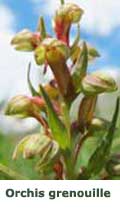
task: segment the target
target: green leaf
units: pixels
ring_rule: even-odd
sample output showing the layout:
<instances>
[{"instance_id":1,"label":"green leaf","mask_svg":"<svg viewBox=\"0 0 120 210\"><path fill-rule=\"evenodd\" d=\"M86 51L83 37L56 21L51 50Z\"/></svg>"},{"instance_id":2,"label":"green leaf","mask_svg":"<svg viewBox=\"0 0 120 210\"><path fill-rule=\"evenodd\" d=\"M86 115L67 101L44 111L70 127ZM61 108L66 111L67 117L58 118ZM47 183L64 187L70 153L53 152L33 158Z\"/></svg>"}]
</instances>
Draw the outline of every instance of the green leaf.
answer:
<instances>
[{"instance_id":1,"label":"green leaf","mask_svg":"<svg viewBox=\"0 0 120 210\"><path fill-rule=\"evenodd\" d=\"M73 70L73 74L72 76L75 87L77 92L79 92L81 88L81 81L86 74L88 62L88 52L86 43L84 41L83 45L82 50L79 55L76 63Z\"/></svg>"},{"instance_id":2,"label":"green leaf","mask_svg":"<svg viewBox=\"0 0 120 210\"><path fill-rule=\"evenodd\" d=\"M37 29L38 32L40 32L41 38L42 39L44 39L46 36L46 30L44 21L43 17L40 17Z\"/></svg>"},{"instance_id":3,"label":"green leaf","mask_svg":"<svg viewBox=\"0 0 120 210\"><path fill-rule=\"evenodd\" d=\"M30 62L28 66L27 79L28 85L30 90L32 94L32 96L40 96L40 94L36 91L31 82L30 77L31 64Z\"/></svg>"},{"instance_id":4,"label":"green leaf","mask_svg":"<svg viewBox=\"0 0 120 210\"><path fill-rule=\"evenodd\" d=\"M21 175L15 171L0 163L0 174L3 174L3 176L10 180L27 180L28 178Z\"/></svg>"},{"instance_id":5,"label":"green leaf","mask_svg":"<svg viewBox=\"0 0 120 210\"><path fill-rule=\"evenodd\" d=\"M106 163L107 160L109 155L112 144L115 131L117 121L118 117L120 103L120 99L118 97L116 104L116 106L112 121L110 127L106 136L101 140L99 145L91 157L88 163L87 169L87 173L90 175L97 175L102 169Z\"/></svg>"},{"instance_id":6,"label":"green leaf","mask_svg":"<svg viewBox=\"0 0 120 210\"><path fill-rule=\"evenodd\" d=\"M46 103L47 107L48 115L49 125L53 135L53 137L59 144L62 149L65 149L69 147L70 145L70 141L67 130L63 123L62 122L59 118L54 110L54 109L49 97L45 91L42 86L40 86L41 92L44 99Z\"/></svg>"}]
</instances>

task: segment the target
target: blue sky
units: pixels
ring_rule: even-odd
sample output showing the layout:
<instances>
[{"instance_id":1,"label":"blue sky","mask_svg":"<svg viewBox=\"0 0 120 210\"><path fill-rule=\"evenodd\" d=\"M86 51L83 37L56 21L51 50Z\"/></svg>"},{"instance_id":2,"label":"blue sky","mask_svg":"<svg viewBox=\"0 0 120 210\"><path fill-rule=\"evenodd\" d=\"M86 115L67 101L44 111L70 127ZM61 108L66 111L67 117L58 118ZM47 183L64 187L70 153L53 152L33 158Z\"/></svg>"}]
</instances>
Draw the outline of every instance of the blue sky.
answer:
<instances>
[{"instance_id":1,"label":"blue sky","mask_svg":"<svg viewBox=\"0 0 120 210\"><path fill-rule=\"evenodd\" d=\"M16 20L15 29L19 31L20 30L23 28L27 27L34 30L35 26L37 19L38 15L34 13L34 5L31 1L27 0L23 1L19 0L16 1L12 0L4 0L4 5L5 5L11 9L15 16Z\"/></svg>"},{"instance_id":2,"label":"blue sky","mask_svg":"<svg viewBox=\"0 0 120 210\"><path fill-rule=\"evenodd\" d=\"M4 77L4 72L6 71L8 75L6 85L1 80L0 85L4 90L9 88L10 81L17 80L18 89L16 87L16 93L19 89L19 91L25 90L26 86L23 88L25 80L22 76L22 70L19 72L15 69L22 69L24 65L25 68L29 59L26 54L21 54L11 49L9 42L7 39L7 37L11 38L13 34L25 28L30 28L33 32L36 28L37 23L40 15L44 15L48 30L51 32L51 26L50 21L54 10L59 2L59 0L24 0L26 1L18 0L0 0L0 8L3 14L1 19L2 25L0 28L0 47L3 48L4 52L1 49L1 54L3 57L2 61L0 61L0 68ZM101 55L101 58L97 59L94 65L90 67L93 70L103 69L106 68L115 69L120 70L120 18L119 14L120 8L120 2L111 0L75 0L72 2L78 3L85 11L85 13L81 25L81 37L92 45L97 48ZM18 85L20 83L17 79L18 74L22 81L22 85ZM4 57L8 55L9 64L3 63L7 59ZM8 72L8 68L14 69L12 73ZM10 52L12 56L9 56Z\"/></svg>"}]
</instances>

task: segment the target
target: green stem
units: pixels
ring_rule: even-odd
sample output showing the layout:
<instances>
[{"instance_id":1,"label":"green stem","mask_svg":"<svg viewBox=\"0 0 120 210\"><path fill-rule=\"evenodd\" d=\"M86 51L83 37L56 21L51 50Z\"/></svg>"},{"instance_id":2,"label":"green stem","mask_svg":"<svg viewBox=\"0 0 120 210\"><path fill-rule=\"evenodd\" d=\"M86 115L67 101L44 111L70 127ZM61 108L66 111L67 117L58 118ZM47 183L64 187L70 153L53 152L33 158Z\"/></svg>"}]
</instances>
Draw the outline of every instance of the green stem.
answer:
<instances>
[{"instance_id":1,"label":"green stem","mask_svg":"<svg viewBox=\"0 0 120 210\"><path fill-rule=\"evenodd\" d=\"M44 128L47 136L51 137L51 133L50 133L48 124L46 120L36 112L34 112L30 115L37 120Z\"/></svg>"},{"instance_id":2,"label":"green stem","mask_svg":"<svg viewBox=\"0 0 120 210\"><path fill-rule=\"evenodd\" d=\"M75 176L76 178L74 171L74 164L72 159L72 155L70 150L65 150L63 153L65 163L66 169L66 179L69 180L75 180Z\"/></svg>"},{"instance_id":3,"label":"green stem","mask_svg":"<svg viewBox=\"0 0 120 210\"><path fill-rule=\"evenodd\" d=\"M40 17L39 23L38 26L38 31L40 31L42 41L46 36L46 32L45 23L43 17Z\"/></svg>"}]
</instances>

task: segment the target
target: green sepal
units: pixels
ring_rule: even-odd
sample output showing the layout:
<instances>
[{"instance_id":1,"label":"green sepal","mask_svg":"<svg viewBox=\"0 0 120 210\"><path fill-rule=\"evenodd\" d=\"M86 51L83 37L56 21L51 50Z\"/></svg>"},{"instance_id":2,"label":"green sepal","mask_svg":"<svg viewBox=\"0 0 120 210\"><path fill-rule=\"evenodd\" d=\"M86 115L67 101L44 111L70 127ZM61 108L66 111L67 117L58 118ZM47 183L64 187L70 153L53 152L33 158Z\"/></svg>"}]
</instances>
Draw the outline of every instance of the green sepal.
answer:
<instances>
[{"instance_id":1,"label":"green sepal","mask_svg":"<svg viewBox=\"0 0 120 210\"><path fill-rule=\"evenodd\" d=\"M38 32L40 32L41 36L42 41L46 36L46 31L44 19L43 17L40 17L37 29Z\"/></svg>"}]
</instances>

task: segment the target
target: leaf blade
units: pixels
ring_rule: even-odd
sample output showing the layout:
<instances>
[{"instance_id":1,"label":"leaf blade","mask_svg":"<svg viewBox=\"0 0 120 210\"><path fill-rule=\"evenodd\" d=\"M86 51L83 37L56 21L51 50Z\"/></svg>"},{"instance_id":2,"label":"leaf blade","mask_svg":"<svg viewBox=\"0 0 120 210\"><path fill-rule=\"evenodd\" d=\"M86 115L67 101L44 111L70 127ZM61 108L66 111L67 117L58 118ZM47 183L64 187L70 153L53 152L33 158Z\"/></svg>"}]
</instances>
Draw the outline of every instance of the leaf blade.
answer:
<instances>
[{"instance_id":1,"label":"leaf blade","mask_svg":"<svg viewBox=\"0 0 120 210\"><path fill-rule=\"evenodd\" d=\"M32 96L40 96L40 94L36 91L31 82L30 77L31 63L29 63L28 67L27 76L27 80L29 89L32 94Z\"/></svg>"},{"instance_id":2,"label":"leaf blade","mask_svg":"<svg viewBox=\"0 0 120 210\"><path fill-rule=\"evenodd\" d=\"M82 50L79 54L77 61L74 67L72 78L73 78L73 81L75 85L77 92L79 92L81 88L80 85L81 85L81 81L86 74L88 63L88 51L86 43L84 41L83 45Z\"/></svg>"},{"instance_id":3,"label":"leaf blade","mask_svg":"<svg viewBox=\"0 0 120 210\"><path fill-rule=\"evenodd\" d=\"M114 135L117 121L118 117L119 110L120 104L120 100L118 97L116 104L116 106L114 114L112 120L111 125L105 138L101 141L99 145L91 157L88 163L87 172L89 174L93 174L95 175L101 171L101 170L104 166L110 152L111 147L113 140Z\"/></svg>"},{"instance_id":4,"label":"leaf blade","mask_svg":"<svg viewBox=\"0 0 120 210\"><path fill-rule=\"evenodd\" d=\"M51 129L53 136L55 139L59 144L62 149L67 149L65 148L69 147L70 142L69 139L66 127L64 125L60 119L58 117L55 111L54 110L54 109L49 97L42 86L40 86L41 92L43 97L46 102L48 113L49 125Z\"/></svg>"}]
</instances>

